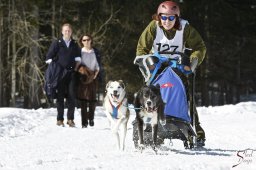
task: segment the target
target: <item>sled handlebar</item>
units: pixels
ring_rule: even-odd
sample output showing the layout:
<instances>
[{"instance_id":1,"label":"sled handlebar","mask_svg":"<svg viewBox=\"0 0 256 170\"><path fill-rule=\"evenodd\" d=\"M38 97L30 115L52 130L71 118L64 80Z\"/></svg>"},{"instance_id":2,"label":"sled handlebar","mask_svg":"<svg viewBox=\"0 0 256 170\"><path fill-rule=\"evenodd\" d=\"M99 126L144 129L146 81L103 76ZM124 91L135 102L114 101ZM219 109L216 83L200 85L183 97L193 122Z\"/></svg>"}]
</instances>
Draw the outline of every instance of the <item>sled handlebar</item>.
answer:
<instances>
[{"instance_id":1,"label":"sled handlebar","mask_svg":"<svg viewBox=\"0 0 256 170\"><path fill-rule=\"evenodd\" d=\"M138 56L137 55L134 61L134 64L138 65L141 72L145 79L145 83L146 81L149 85L155 77L159 69L163 66L164 63L164 67L167 67L176 68L183 73L187 75L191 73L190 65L190 61L189 57L185 54L181 52L155 52L154 54L150 54Z\"/></svg>"},{"instance_id":2,"label":"sled handlebar","mask_svg":"<svg viewBox=\"0 0 256 170\"><path fill-rule=\"evenodd\" d=\"M159 59L161 63L168 62L176 62L178 64L186 66L190 66L190 59L188 55L182 52L157 52L155 53L150 55L150 56L155 57ZM175 66L176 68L176 65Z\"/></svg>"},{"instance_id":3,"label":"sled handlebar","mask_svg":"<svg viewBox=\"0 0 256 170\"><path fill-rule=\"evenodd\" d=\"M191 66L190 65L190 60L188 55L182 52L156 52L153 54L149 54L138 56L137 55L134 61L134 64L140 65L145 64L143 65L147 64L139 61L143 61L141 60L152 57L158 58L158 60L161 64L162 63L168 62L170 64L169 62L174 62L181 65ZM176 68L176 64L175 65Z\"/></svg>"},{"instance_id":4,"label":"sled handlebar","mask_svg":"<svg viewBox=\"0 0 256 170\"><path fill-rule=\"evenodd\" d=\"M189 56L186 54L182 52L158 52L158 54L159 54L163 57L165 57L171 60L179 60L179 58L182 60L182 59L186 60L184 59L189 59ZM177 58L177 55L179 56L181 56ZM175 55L176 57L174 57Z\"/></svg>"}]
</instances>

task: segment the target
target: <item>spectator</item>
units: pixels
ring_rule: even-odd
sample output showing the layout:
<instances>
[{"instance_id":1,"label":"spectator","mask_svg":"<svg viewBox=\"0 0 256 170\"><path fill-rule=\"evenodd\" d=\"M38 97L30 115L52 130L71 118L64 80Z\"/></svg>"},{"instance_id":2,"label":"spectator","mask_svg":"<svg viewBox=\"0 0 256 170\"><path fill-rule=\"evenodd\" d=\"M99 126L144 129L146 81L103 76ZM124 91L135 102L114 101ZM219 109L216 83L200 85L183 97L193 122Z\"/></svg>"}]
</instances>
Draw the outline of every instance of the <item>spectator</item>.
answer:
<instances>
[{"instance_id":1,"label":"spectator","mask_svg":"<svg viewBox=\"0 0 256 170\"><path fill-rule=\"evenodd\" d=\"M48 51L46 58L46 63L56 62L57 65L62 69L57 76L58 76L57 91L57 126L64 126L64 98L68 99L67 100L67 108L68 106L67 115L67 124L71 127L75 127L74 118L75 103L74 78L74 72L77 68L81 60L81 54L79 46L76 41L72 37L72 28L70 24L67 23L62 26L62 37L58 39L53 41Z\"/></svg>"},{"instance_id":2,"label":"spectator","mask_svg":"<svg viewBox=\"0 0 256 170\"><path fill-rule=\"evenodd\" d=\"M79 41L81 48L81 64L78 69L79 76L78 77L78 84L77 97L80 101L81 111L81 118L82 128L87 128L88 124L88 122L90 126L94 126L94 117L96 105L96 92L98 84L98 81L97 76L98 78L101 67L100 69L100 57L99 53L97 49L93 47L93 39L91 35L86 34L82 35Z\"/></svg>"}]
</instances>

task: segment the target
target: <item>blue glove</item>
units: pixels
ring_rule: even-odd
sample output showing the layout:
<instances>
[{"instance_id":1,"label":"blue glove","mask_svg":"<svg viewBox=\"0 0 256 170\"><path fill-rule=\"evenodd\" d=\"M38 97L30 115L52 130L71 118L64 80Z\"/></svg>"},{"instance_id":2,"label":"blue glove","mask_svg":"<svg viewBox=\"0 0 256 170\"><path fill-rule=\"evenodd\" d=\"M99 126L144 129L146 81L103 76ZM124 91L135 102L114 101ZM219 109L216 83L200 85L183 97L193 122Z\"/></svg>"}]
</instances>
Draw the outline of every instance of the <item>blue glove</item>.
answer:
<instances>
[{"instance_id":1,"label":"blue glove","mask_svg":"<svg viewBox=\"0 0 256 170\"><path fill-rule=\"evenodd\" d=\"M188 75L192 73L192 71L190 71L192 70L188 71L183 68L186 66L178 64L177 66L178 70L180 70L183 74Z\"/></svg>"}]
</instances>

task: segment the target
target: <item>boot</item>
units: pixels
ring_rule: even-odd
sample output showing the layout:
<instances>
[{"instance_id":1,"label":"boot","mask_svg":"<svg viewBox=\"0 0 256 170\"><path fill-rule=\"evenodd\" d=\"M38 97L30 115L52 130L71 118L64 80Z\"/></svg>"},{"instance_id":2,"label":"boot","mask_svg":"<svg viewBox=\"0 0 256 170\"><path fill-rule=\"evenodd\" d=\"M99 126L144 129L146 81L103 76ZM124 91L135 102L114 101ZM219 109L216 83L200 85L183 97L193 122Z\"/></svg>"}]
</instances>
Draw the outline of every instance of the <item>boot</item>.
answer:
<instances>
[{"instance_id":1,"label":"boot","mask_svg":"<svg viewBox=\"0 0 256 170\"><path fill-rule=\"evenodd\" d=\"M197 147L201 147L205 146L205 139L197 139Z\"/></svg>"},{"instance_id":2,"label":"boot","mask_svg":"<svg viewBox=\"0 0 256 170\"><path fill-rule=\"evenodd\" d=\"M82 123L82 128L87 128L88 124L88 121L86 121Z\"/></svg>"},{"instance_id":3,"label":"boot","mask_svg":"<svg viewBox=\"0 0 256 170\"><path fill-rule=\"evenodd\" d=\"M94 120L89 120L89 124L90 126L94 126Z\"/></svg>"},{"instance_id":4,"label":"boot","mask_svg":"<svg viewBox=\"0 0 256 170\"><path fill-rule=\"evenodd\" d=\"M70 127L75 127L75 124L73 120L68 120L67 123L69 126Z\"/></svg>"},{"instance_id":5,"label":"boot","mask_svg":"<svg viewBox=\"0 0 256 170\"><path fill-rule=\"evenodd\" d=\"M82 125L82 128L87 128L88 124L84 125Z\"/></svg>"},{"instance_id":6,"label":"boot","mask_svg":"<svg viewBox=\"0 0 256 170\"><path fill-rule=\"evenodd\" d=\"M63 120L57 120L57 126L61 126L64 127L64 125Z\"/></svg>"}]
</instances>

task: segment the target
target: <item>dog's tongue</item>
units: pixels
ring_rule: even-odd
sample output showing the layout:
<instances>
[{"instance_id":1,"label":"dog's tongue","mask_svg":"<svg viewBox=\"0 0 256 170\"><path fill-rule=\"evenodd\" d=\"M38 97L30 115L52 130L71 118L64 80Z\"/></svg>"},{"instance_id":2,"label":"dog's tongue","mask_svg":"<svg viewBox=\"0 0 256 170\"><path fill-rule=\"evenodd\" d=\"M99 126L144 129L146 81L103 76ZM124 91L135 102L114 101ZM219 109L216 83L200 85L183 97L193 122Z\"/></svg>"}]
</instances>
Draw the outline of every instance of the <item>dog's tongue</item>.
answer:
<instances>
[{"instance_id":1,"label":"dog's tongue","mask_svg":"<svg viewBox=\"0 0 256 170\"><path fill-rule=\"evenodd\" d=\"M118 99L118 95L113 95L113 99L117 101Z\"/></svg>"}]
</instances>

